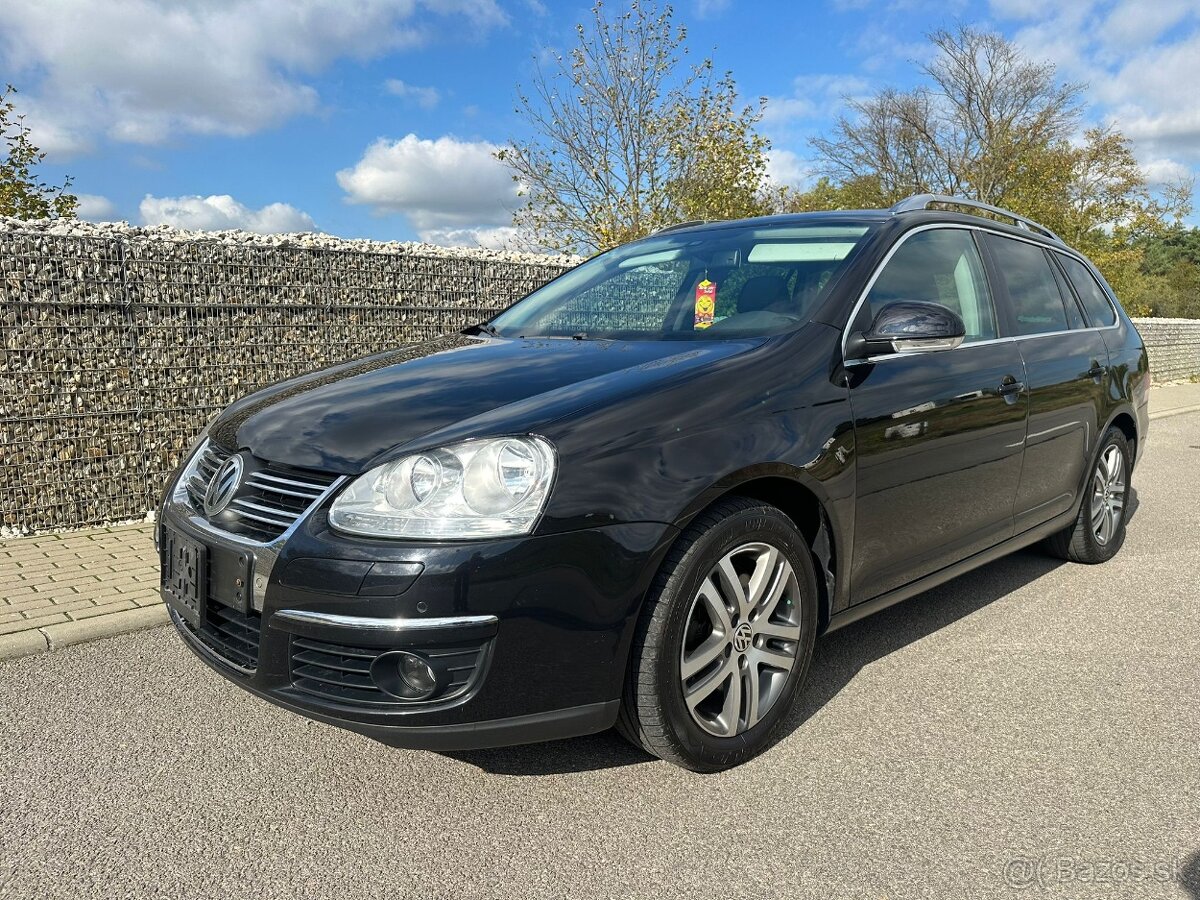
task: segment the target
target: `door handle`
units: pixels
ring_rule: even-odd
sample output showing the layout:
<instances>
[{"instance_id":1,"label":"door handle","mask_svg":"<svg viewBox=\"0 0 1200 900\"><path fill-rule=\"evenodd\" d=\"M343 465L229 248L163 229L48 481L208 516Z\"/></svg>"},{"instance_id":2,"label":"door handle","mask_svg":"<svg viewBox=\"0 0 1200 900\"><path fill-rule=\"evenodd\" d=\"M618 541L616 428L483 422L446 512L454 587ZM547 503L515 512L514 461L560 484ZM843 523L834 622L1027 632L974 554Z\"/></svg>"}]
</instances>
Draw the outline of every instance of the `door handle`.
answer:
<instances>
[{"instance_id":1,"label":"door handle","mask_svg":"<svg viewBox=\"0 0 1200 900\"><path fill-rule=\"evenodd\" d=\"M1105 372L1105 367L1101 366L1097 360L1091 360L1091 367L1086 374L1090 377L1094 379L1099 383Z\"/></svg>"},{"instance_id":2,"label":"door handle","mask_svg":"<svg viewBox=\"0 0 1200 900\"><path fill-rule=\"evenodd\" d=\"M1007 379L999 386L998 391L1001 396L1008 397L1018 394L1025 388L1025 383L1014 379L1010 380Z\"/></svg>"}]
</instances>

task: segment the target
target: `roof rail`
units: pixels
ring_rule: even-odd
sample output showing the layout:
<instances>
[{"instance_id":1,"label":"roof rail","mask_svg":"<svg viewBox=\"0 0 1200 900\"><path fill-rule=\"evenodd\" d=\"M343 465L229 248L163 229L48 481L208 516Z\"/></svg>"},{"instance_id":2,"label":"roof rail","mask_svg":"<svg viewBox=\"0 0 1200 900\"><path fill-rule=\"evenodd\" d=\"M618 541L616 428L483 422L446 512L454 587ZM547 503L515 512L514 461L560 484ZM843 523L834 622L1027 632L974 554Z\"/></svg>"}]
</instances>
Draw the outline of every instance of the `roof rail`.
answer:
<instances>
[{"instance_id":1,"label":"roof rail","mask_svg":"<svg viewBox=\"0 0 1200 900\"><path fill-rule=\"evenodd\" d=\"M686 228L701 225L708 224L708 220L692 220L662 227L651 233L655 235Z\"/></svg>"},{"instance_id":2,"label":"roof rail","mask_svg":"<svg viewBox=\"0 0 1200 900\"><path fill-rule=\"evenodd\" d=\"M969 199L939 194L919 194L908 197L889 208L892 214L896 214L927 209L934 204L957 206L983 210L1012 220L1019 227L1028 231L1037 232L1061 244L1066 244L1058 235L1048 228L1028 218L1005 209Z\"/></svg>"}]
</instances>

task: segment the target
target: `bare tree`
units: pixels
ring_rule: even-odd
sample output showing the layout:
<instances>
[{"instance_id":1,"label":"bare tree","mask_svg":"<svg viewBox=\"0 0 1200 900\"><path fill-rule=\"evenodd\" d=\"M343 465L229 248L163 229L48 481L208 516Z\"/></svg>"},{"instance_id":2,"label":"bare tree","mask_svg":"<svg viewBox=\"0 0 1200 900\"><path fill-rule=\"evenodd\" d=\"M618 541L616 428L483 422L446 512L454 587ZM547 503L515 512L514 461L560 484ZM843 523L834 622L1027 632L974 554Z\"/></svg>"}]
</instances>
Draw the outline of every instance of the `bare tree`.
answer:
<instances>
[{"instance_id":1,"label":"bare tree","mask_svg":"<svg viewBox=\"0 0 1200 900\"><path fill-rule=\"evenodd\" d=\"M762 114L762 104L738 108L735 82L728 73L716 80L711 59L686 67L686 30L673 24L671 8L633 0L622 14L610 19L602 3L594 5L592 22L576 26L578 44L565 55L555 54L548 70L538 63L529 91L519 90L517 110L533 132L532 140L513 140L497 154L511 169L526 201L513 218L526 243L546 248L588 253L606 249L690 217L727 217L765 212L767 205L761 198L768 141L753 131Z\"/></svg>"},{"instance_id":2,"label":"bare tree","mask_svg":"<svg viewBox=\"0 0 1200 900\"><path fill-rule=\"evenodd\" d=\"M1030 61L1004 36L962 27L929 35L938 52L922 70L929 83L906 92L888 88L864 100L848 101L849 113L839 118L830 136L813 140L823 176L810 190L788 196L782 206L794 210L885 206L912 193L946 193L1001 206L1039 220L1090 255L1122 297L1136 294L1143 251L1139 241L1165 232L1172 220L1177 224L1190 212L1193 183L1189 180L1152 190L1138 164L1128 140L1113 127L1087 129L1080 136L1082 85L1057 82L1054 64Z\"/></svg>"},{"instance_id":3,"label":"bare tree","mask_svg":"<svg viewBox=\"0 0 1200 900\"><path fill-rule=\"evenodd\" d=\"M1001 205L1014 184L1022 181L1023 169L1052 146L1069 138L1079 123L1081 85L1057 82L1054 64L1032 62L1000 34L961 27L953 32L941 30L929 35L939 54L921 69L931 83L906 92L888 88L873 97L849 102L850 115L840 117L830 137L813 140L824 173L837 182L869 177L877 178L885 196L897 198L920 192L950 193Z\"/></svg>"}]
</instances>

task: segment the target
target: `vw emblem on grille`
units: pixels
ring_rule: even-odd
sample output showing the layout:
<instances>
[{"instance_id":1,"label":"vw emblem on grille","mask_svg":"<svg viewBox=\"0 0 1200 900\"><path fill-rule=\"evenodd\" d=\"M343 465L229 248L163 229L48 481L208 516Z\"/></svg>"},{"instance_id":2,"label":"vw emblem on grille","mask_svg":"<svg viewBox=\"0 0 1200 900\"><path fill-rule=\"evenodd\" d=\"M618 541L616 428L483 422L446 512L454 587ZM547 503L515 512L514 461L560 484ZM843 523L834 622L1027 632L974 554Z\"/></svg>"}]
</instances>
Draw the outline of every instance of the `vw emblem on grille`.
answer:
<instances>
[{"instance_id":1,"label":"vw emblem on grille","mask_svg":"<svg viewBox=\"0 0 1200 900\"><path fill-rule=\"evenodd\" d=\"M212 517L225 510L233 499L241 483L244 465L241 456L235 454L227 459L216 471L207 485L202 501L203 510L207 516Z\"/></svg>"},{"instance_id":2,"label":"vw emblem on grille","mask_svg":"<svg viewBox=\"0 0 1200 900\"><path fill-rule=\"evenodd\" d=\"M749 648L752 642L752 629L748 623L741 623L734 632L733 640L734 648L739 653L744 652Z\"/></svg>"}]
</instances>

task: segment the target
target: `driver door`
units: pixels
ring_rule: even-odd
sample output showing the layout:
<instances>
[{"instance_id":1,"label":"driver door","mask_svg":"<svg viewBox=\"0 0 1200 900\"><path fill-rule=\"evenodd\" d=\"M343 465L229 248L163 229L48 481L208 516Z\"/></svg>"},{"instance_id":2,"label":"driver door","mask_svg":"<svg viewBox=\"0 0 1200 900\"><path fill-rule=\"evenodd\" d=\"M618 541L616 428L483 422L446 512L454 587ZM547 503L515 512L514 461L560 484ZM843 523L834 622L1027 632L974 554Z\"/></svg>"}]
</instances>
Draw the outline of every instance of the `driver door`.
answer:
<instances>
[{"instance_id":1,"label":"driver door","mask_svg":"<svg viewBox=\"0 0 1200 900\"><path fill-rule=\"evenodd\" d=\"M865 330L884 305L906 299L941 303L962 316L968 334L957 349L888 355L853 369L849 392L856 439L856 510L850 587L855 603L871 599L945 567L1012 536L1013 508L1021 472L1028 404L1023 361L1015 342L999 338L992 295L972 230L961 228L932 228L909 233L876 276L850 330Z\"/></svg>"}]
</instances>

